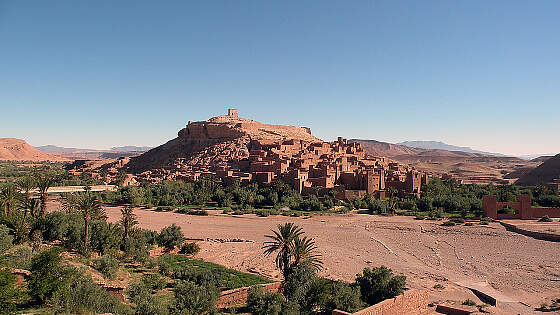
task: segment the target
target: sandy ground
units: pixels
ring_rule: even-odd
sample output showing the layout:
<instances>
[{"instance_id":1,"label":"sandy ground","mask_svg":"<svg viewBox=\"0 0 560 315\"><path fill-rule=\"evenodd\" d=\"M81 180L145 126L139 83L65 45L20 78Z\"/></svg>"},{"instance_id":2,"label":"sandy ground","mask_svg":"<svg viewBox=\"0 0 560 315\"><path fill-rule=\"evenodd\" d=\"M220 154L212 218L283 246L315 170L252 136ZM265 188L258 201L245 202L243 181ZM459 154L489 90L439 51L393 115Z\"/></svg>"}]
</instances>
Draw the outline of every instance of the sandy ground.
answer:
<instances>
[{"instance_id":1,"label":"sandy ground","mask_svg":"<svg viewBox=\"0 0 560 315\"><path fill-rule=\"evenodd\" d=\"M252 272L278 279L279 273L274 267L273 258L264 258L261 248L267 234L280 223L292 222L302 227L307 234L314 238L323 257L325 269L321 273L326 277L351 281L364 267L386 265L397 273L406 275L408 287L430 289L432 301L456 300L461 302L467 298L479 301L465 286L475 285L500 297L505 303L498 302L497 313L508 314L515 313L530 314L534 308L551 298L560 298L560 243L538 240L507 231L500 224L444 227L433 221L419 221L409 217L388 217L359 214L335 215L315 215L309 218L290 218L281 216L259 217L254 215L232 216L215 211L209 216L197 216L138 209L136 213L141 227L158 230L173 223L181 226L187 238L204 240L198 242L202 249L197 257L242 271ZM110 221L117 221L120 214L119 207L107 207L107 213ZM446 286L443 290L432 289L437 282ZM229 239L241 239L247 242L223 242ZM522 302L532 307L523 306Z\"/></svg>"}]
</instances>

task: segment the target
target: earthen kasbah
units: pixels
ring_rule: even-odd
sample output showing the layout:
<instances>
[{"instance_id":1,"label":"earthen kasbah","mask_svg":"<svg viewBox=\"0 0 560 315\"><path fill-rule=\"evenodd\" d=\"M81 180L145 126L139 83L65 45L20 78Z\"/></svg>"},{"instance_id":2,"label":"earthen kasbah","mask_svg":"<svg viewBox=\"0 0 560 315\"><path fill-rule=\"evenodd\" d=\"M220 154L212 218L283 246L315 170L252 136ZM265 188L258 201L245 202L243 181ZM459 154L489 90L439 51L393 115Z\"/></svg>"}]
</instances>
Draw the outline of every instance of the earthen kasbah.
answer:
<instances>
[{"instance_id":1,"label":"earthen kasbah","mask_svg":"<svg viewBox=\"0 0 560 315\"><path fill-rule=\"evenodd\" d=\"M339 137L337 141L325 142L313 136L309 128L266 124L239 117L236 109L229 109L227 115L214 117L206 121L194 122L189 121L185 128L178 132L178 137L135 158L124 158L104 166L110 177L115 176L119 169L125 169L129 175L124 184L136 184L140 182L160 182L164 180L175 180L194 181L205 175L212 175L226 183L238 180L243 183L271 184L279 180L290 185L303 194L333 194L338 199L348 200L368 194L376 198L385 198L389 191L404 196L419 197L421 186L428 182L428 174L420 172L409 166L394 162L384 157L371 156L365 153L359 143L352 143ZM74 170L79 171L80 165L85 165L84 161L75 161Z\"/></svg>"}]
</instances>

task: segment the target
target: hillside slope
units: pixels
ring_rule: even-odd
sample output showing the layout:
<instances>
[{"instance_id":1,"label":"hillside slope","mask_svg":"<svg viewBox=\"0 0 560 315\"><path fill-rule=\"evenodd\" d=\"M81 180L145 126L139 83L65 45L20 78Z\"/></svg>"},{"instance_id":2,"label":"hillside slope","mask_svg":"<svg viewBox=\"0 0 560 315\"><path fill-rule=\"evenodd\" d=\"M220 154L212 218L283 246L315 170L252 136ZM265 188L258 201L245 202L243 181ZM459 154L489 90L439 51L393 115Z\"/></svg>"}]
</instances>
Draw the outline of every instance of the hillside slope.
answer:
<instances>
[{"instance_id":1,"label":"hillside slope","mask_svg":"<svg viewBox=\"0 0 560 315\"><path fill-rule=\"evenodd\" d=\"M131 158L126 167L131 173L137 173L153 169L171 167L191 167L195 166L200 169L210 168L226 164L232 161L249 157L249 151L252 146L252 141L257 140L263 143L270 141L282 141L291 139L299 141L312 142L320 142L321 140L313 136L308 128L302 127L266 124L235 116L217 116L206 121L194 122L189 122L186 127L178 132L178 137L169 141L138 156Z\"/></svg>"},{"instance_id":2,"label":"hillside slope","mask_svg":"<svg viewBox=\"0 0 560 315\"><path fill-rule=\"evenodd\" d=\"M0 138L0 159L5 161L9 160L14 161L68 161L68 159L64 157L39 151L31 146L26 142L24 140L12 138Z\"/></svg>"},{"instance_id":3,"label":"hillside slope","mask_svg":"<svg viewBox=\"0 0 560 315\"><path fill-rule=\"evenodd\" d=\"M547 160L539 166L526 174L519 179L515 184L524 185L537 185L542 183L546 183L550 182L555 179L560 178L560 154L559 154Z\"/></svg>"}]
</instances>

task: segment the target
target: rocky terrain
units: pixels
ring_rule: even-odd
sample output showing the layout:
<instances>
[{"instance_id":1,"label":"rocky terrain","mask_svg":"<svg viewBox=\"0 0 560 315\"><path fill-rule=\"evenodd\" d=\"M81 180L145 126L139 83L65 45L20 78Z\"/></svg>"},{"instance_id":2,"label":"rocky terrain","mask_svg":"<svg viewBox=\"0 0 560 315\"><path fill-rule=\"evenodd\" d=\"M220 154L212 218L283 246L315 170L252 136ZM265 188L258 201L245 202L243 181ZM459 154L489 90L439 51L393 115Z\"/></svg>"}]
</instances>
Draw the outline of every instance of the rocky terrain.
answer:
<instances>
[{"instance_id":1,"label":"rocky terrain","mask_svg":"<svg viewBox=\"0 0 560 315\"><path fill-rule=\"evenodd\" d=\"M550 158L545 161L539 166L523 175L516 183L522 185L537 185L543 183L548 183L555 179L560 178L560 154Z\"/></svg>"},{"instance_id":2,"label":"rocky terrain","mask_svg":"<svg viewBox=\"0 0 560 315\"><path fill-rule=\"evenodd\" d=\"M36 149L31 146L25 141L20 139L10 138L0 138L0 160L23 161L31 161L35 162L44 161L52 161L61 162L68 161L69 159L59 155L51 154L42 152Z\"/></svg>"},{"instance_id":3,"label":"rocky terrain","mask_svg":"<svg viewBox=\"0 0 560 315\"><path fill-rule=\"evenodd\" d=\"M308 142L323 142L312 135L308 128L303 127L263 124L255 121L235 116L217 116L206 121L196 122L189 122L186 127L178 131L178 137L137 157L131 158L126 167L129 172L136 173L159 168L175 168L196 166L203 169L247 158L252 145L252 140L267 141L280 141L292 139Z\"/></svg>"}]
</instances>

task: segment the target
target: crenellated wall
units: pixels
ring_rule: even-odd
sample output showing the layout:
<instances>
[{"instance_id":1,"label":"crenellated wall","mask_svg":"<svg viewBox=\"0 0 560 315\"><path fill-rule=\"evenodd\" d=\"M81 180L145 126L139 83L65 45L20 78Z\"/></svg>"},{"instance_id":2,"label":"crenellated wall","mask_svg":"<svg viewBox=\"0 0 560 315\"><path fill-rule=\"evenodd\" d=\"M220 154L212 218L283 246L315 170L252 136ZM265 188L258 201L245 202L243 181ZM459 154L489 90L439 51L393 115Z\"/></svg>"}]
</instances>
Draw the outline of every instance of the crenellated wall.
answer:
<instances>
[{"instance_id":1,"label":"crenellated wall","mask_svg":"<svg viewBox=\"0 0 560 315\"><path fill-rule=\"evenodd\" d=\"M531 206L531 197L528 195L519 195L517 198L517 202L498 202L496 196L483 196L483 208L485 216L494 219L536 219L545 216L553 217L557 218L560 217L560 208L540 208ZM507 205L516 210L516 214L503 214L497 213Z\"/></svg>"}]
</instances>

